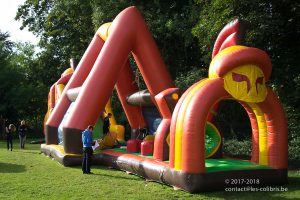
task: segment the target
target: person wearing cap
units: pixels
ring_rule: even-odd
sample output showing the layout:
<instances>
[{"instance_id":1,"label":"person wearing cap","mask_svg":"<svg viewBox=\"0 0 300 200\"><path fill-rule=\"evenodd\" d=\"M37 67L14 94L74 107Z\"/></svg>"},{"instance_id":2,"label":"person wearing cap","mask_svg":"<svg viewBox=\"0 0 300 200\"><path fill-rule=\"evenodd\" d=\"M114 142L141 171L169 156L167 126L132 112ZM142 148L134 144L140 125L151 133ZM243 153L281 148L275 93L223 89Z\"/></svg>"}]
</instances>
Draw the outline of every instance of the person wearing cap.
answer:
<instances>
[{"instance_id":1,"label":"person wearing cap","mask_svg":"<svg viewBox=\"0 0 300 200\"><path fill-rule=\"evenodd\" d=\"M94 127L91 125L89 125L82 133L83 152L82 169L83 174L92 174L91 170L90 169L91 161L93 153L93 151L92 147L94 142L92 138L92 134L93 130Z\"/></svg>"}]
</instances>

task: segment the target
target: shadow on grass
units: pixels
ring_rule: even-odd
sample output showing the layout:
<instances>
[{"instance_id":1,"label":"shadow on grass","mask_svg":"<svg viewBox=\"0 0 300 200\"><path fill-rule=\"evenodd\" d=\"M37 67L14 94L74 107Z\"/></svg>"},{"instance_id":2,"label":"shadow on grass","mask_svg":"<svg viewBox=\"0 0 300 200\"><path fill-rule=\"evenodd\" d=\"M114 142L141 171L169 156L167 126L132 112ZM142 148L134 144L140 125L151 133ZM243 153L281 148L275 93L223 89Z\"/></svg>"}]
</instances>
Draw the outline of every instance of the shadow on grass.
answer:
<instances>
[{"instance_id":1,"label":"shadow on grass","mask_svg":"<svg viewBox=\"0 0 300 200\"><path fill-rule=\"evenodd\" d=\"M103 173L95 173L87 176L103 176L111 178L120 179L130 180L137 181L143 180L145 179L141 177L131 173L127 174L128 176L124 175L123 177L123 175L117 176L119 175L114 175L110 174L110 171L118 172L126 174L126 173L127 172L116 169L105 166L99 165L92 165L91 167L91 171L93 171L93 169L99 169L105 172ZM70 168L74 168L81 169L81 166L74 166ZM133 175L134 176L129 176L131 175Z\"/></svg>"},{"instance_id":2,"label":"shadow on grass","mask_svg":"<svg viewBox=\"0 0 300 200\"><path fill-rule=\"evenodd\" d=\"M141 177L139 180L139 176L134 175L136 176L133 177L128 176L128 177L121 176L117 176L109 174L100 173L98 174L96 173L92 174L96 176L100 176L104 177L103 176L116 179L123 179L135 181L139 181L143 179Z\"/></svg>"},{"instance_id":3,"label":"shadow on grass","mask_svg":"<svg viewBox=\"0 0 300 200\"><path fill-rule=\"evenodd\" d=\"M0 161L0 173L20 173L26 171L25 166L25 165L12 164L8 163L1 163Z\"/></svg>"},{"instance_id":4,"label":"shadow on grass","mask_svg":"<svg viewBox=\"0 0 300 200\"><path fill-rule=\"evenodd\" d=\"M288 190L291 192L295 191L299 191L300 185L300 177L289 177L288 180L288 184L284 186L288 187Z\"/></svg>"},{"instance_id":5,"label":"shadow on grass","mask_svg":"<svg viewBox=\"0 0 300 200\"><path fill-rule=\"evenodd\" d=\"M300 160L289 160L288 163L288 169L291 170L295 170L300 169Z\"/></svg>"},{"instance_id":6,"label":"shadow on grass","mask_svg":"<svg viewBox=\"0 0 300 200\"><path fill-rule=\"evenodd\" d=\"M30 154L34 154L38 155L42 153L40 152L30 151L26 151L20 150L21 153Z\"/></svg>"}]
</instances>

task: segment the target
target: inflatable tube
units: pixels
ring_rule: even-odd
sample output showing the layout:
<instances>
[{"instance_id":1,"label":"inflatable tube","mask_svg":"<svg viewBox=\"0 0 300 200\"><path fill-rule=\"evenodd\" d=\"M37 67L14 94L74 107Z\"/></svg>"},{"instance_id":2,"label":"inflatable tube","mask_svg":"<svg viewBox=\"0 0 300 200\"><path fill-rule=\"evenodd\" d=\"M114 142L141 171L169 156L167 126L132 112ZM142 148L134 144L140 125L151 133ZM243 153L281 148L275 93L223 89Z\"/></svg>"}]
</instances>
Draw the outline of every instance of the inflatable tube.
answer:
<instances>
[{"instance_id":1,"label":"inflatable tube","mask_svg":"<svg viewBox=\"0 0 300 200\"><path fill-rule=\"evenodd\" d=\"M154 103L152 101L151 96L148 90L142 90L128 96L127 95L126 101L128 104L138 106L154 106Z\"/></svg>"},{"instance_id":2,"label":"inflatable tube","mask_svg":"<svg viewBox=\"0 0 300 200\"><path fill-rule=\"evenodd\" d=\"M145 128L146 124L144 118L142 114L142 111L140 106L136 106L130 105L126 102L127 96L138 91L138 87L135 81L133 73L129 64L128 59L123 67L118 80L116 84L116 90L121 103L125 113L131 129L136 129Z\"/></svg>"},{"instance_id":3,"label":"inflatable tube","mask_svg":"<svg viewBox=\"0 0 300 200\"><path fill-rule=\"evenodd\" d=\"M243 41L245 33L249 26L249 22L248 22L244 20L237 19L229 23L222 29L217 38L213 48L212 57L213 58L221 51L225 48L234 45L241 45Z\"/></svg>"},{"instance_id":4,"label":"inflatable tube","mask_svg":"<svg viewBox=\"0 0 300 200\"><path fill-rule=\"evenodd\" d=\"M75 101L81 89L81 87L77 87L75 88L69 89L66 94L67 94L68 99L72 102L76 102Z\"/></svg>"},{"instance_id":5,"label":"inflatable tube","mask_svg":"<svg viewBox=\"0 0 300 200\"><path fill-rule=\"evenodd\" d=\"M104 43L98 36L95 36L91 42L89 46L85 52L72 77L66 86L62 95L59 101L55 107L52 113L47 121L45 128L46 142L48 144L57 144L57 135L58 127L63 117L71 102L68 99L66 93L69 89L81 86L87 77ZM81 143L78 144L81 145Z\"/></svg>"},{"instance_id":6,"label":"inflatable tube","mask_svg":"<svg viewBox=\"0 0 300 200\"><path fill-rule=\"evenodd\" d=\"M283 109L278 98L274 92L268 87L268 94L266 100L263 102L258 104L263 112L266 121L268 134L267 133L268 165L276 169L286 169L288 166L288 137L287 120Z\"/></svg>"},{"instance_id":7,"label":"inflatable tube","mask_svg":"<svg viewBox=\"0 0 300 200\"><path fill-rule=\"evenodd\" d=\"M257 66L263 71L264 75L265 81L269 80L270 74L271 76L272 66L271 61L268 55L263 51L259 49L241 46L234 46L226 49L219 53L212 61L210 65L209 72L209 77L212 78L219 77L223 77L226 73L235 68L239 66L242 66L247 64L251 64Z\"/></svg>"},{"instance_id":8,"label":"inflatable tube","mask_svg":"<svg viewBox=\"0 0 300 200\"><path fill-rule=\"evenodd\" d=\"M169 161L170 167L174 168L175 152L175 143L176 127L176 123L178 116L178 114L183 102L187 95L198 83L203 81L207 79L204 79L194 84L185 91L177 103L172 114L171 122L170 127L170 148L169 157L170 163Z\"/></svg>"},{"instance_id":9,"label":"inflatable tube","mask_svg":"<svg viewBox=\"0 0 300 200\"><path fill-rule=\"evenodd\" d=\"M251 161L257 163L259 162L259 137L258 124L256 118L256 116L252 109L248 106L249 105L243 102L240 102L242 106L243 106L247 113L251 124L252 130L252 150Z\"/></svg>"},{"instance_id":10,"label":"inflatable tube","mask_svg":"<svg viewBox=\"0 0 300 200\"><path fill-rule=\"evenodd\" d=\"M169 143L166 139L170 137L170 125L173 111L174 111L176 104L178 101L181 93L179 89L177 88L169 88L156 95L155 98L156 103L160 111L160 113L163 118L157 129L154 144L154 151L153 155L155 159L162 160L168 160L169 158Z\"/></svg>"}]
</instances>

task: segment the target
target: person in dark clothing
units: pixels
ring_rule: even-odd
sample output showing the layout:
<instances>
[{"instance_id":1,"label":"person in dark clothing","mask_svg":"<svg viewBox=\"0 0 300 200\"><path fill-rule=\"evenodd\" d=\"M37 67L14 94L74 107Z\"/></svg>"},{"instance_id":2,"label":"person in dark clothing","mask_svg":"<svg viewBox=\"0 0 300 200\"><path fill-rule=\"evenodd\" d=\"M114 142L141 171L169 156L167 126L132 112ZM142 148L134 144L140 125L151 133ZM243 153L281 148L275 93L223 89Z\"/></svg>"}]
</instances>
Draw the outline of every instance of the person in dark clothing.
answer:
<instances>
[{"instance_id":1,"label":"person in dark clothing","mask_svg":"<svg viewBox=\"0 0 300 200\"><path fill-rule=\"evenodd\" d=\"M93 125L89 125L87 129L85 129L82 133L83 153L82 170L83 174L92 174L91 169L90 171L91 159L93 154L93 150L92 147L94 143L93 139L92 138Z\"/></svg>"},{"instance_id":2,"label":"person in dark clothing","mask_svg":"<svg viewBox=\"0 0 300 200\"><path fill-rule=\"evenodd\" d=\"M20 148L23 149L25 148L26 137L28 129L26 125L24 120L22 120L18 130L19 134L20 144Z\"/></svg>"},{"instance_id":3,"label":"person in dark clothing","mask_svg":"<svg viewBox=\"0 0 300 200\"><path fill-rule=\"evenodd\" d=\"M7 149L8 151L10 146L10 148L11 152L13 148L13 144L12 142L13 138L13 134L16 130L16 127L12 124L11 123L7 129L6 127L6 133L7 145Z\"/></svg>"},{"instance_id":4,"label":"person in dark clothing","mask_svg":"<svg viewBox=\"0 0 300 200\"><path fill-rule=\"evenodd\" d=\"M103 136L107 135L107 134L109 131L110 123L110 119L112 116L111 112L110 114L109 112L107 115L103 120Z\"/></svg>"},{"instance_id":5,"label":"person in dark clothing","mask_svg":"<svg viewBox=\"0 0 300 200\"><path fill-rule=\"evenodd\" d=\"M104 138L107 134L108 134L110 126L110 119L112 116L111 112L110 114L109 112L107 115L103 120L103 140ZM120 142L116 139L116 142L118 146L121 146Z\"/></svg>"},{"instance_id":6,"label":"person in dark clothing","mask_svg":"<svg viewBox=\"0 0 300 200\"><path fill-rule=\"evenodd\" d=\"M0 117L0 139L5 139L6 132L5 131L5 120L1 114Z\"/></svg>"}]
</instances>

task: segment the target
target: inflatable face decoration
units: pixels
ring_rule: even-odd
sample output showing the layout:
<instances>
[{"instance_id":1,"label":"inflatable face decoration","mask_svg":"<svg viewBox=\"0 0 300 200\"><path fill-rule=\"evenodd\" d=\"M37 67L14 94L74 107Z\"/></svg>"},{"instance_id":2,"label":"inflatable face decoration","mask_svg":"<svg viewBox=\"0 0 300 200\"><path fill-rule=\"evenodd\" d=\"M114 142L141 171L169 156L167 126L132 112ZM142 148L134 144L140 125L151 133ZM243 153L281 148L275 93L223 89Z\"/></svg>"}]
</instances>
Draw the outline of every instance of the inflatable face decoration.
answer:
<instances>
[{"instance_id":1,"label":"inflatable face decoration","mask_svg":"<svg viewBox=\"0 0 300 200\"><path fill-rule=\"evenodd\" d=\"M224 81L224 89L235 99L246 102L253 103L263 102L266 98L267 94L267 88L265 82L269 79L271 72L272 67L271 62L268 56L264 51L254 48L242 46L232 46L223 50L216 55L213 59L210 66L209 71L209 78L213 78L222 77Z\"/></svg>"},{"instance_id":2,"label":"inflatable face decoration","mask_svg":"<svg viewBox=\"0 0 300 200\"><path fill-rule=\"evenodd\" d=\"M267 93L267 89L265 84L265 80L263 71L258 67L254 65L248 64L235 68L223 76L224 80L224 87L225 89L232 97L241 101L257 103L257 102L261 102L265 100Z\"/></svg>"}]
</instances>

